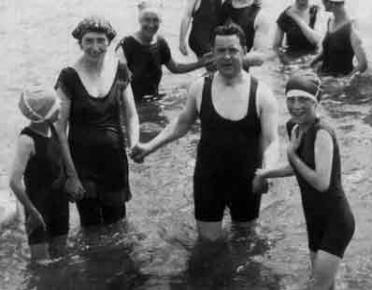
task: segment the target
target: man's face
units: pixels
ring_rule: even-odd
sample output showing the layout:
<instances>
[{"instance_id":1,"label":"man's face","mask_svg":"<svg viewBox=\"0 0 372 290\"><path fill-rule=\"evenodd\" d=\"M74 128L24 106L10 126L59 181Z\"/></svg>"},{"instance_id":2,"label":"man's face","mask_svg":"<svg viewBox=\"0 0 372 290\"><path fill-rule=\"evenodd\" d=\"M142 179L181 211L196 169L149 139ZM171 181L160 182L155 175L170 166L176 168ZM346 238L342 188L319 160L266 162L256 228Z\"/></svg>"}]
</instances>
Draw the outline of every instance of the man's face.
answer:
<instances>
[{"instance_id":1,"label":"man's face","mask_svg":"<svg viewBox=\"0 0 372 290\"><path fill-rule=\"evenodd\" d=\"M241 44L237 35L216 35L214 43L214 50L213 50L216 61L217 68L220 74L228 78L234 77L240 73L243 65L244 49Z\"/></svg>"}]
</instances>

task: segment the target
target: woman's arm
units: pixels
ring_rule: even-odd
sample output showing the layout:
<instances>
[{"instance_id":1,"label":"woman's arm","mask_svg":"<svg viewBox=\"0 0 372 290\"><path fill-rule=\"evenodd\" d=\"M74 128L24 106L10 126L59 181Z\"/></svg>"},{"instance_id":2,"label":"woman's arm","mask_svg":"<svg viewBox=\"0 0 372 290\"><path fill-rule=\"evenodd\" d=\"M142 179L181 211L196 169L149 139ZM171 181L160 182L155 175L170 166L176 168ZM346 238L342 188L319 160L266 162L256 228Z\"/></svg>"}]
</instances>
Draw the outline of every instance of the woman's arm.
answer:
<instances>
[{"instance_id":1,"label":"woman's arm","mask_svg":"<svg viewBox=\"0 0 372 290\"><path fill-rule=\"evenodd\" d=\"M311 168L303 162L297 154L295 150L289 146L287 152L288 157L293 167L295 167L298 173L313 187L317 190L321 192L327 191L330 185L333 157L333 150L334 144L331 135L327 131L323 130L319 130L316 136L314 152L315 164L315 169Z\"/></svg>"},{"instance_id":2,"label":"woman's arm","mask_svg":"<svg viewBox=\"0 0 372 290\"><path fill-rule=\"evenodd\" d=\"M139 120L135 104L131 87L130 88L129 84L123 92L123 102L125 107L125 111L126 123L127 131L128 147L131 148L137 144L139 140Z\"/></svg>"},{"instance_id":3,"label":"woman's arm","mask_svg":"<svg viewBox=\"0 0 372 290\"><path fill-rule=\"evenodd\" d=\"M362 73L367 70L368 64L368 63L365 51L362 44L362 40L354 26L353 28L350 35L351 44L353 48L358 65L355 67L350 75L352 76L356 74L357 73Z\"/></svg>"},{"instance_id":4,"label":"woman's arm","mask_svg":"<svg viewBox=\"0 0 372 290\"><path fill-rule=\"evenodd\" d=\"M66 186L66 190L71 196L73 200L78 200L82 198L85 191L79 179L78 174L76 169L72 158L70 149L67 138L67 126L69 121L71 104L71 101L64 93L61 88L57 88L56 91L57 95L61 100L61 106L59 118L56 124L56 130L61 146L62 156L64 161L67 177Z\"/></svg>"},{"instance_id":5,"label":"woman's arm","mask_svg":"<svg viewBox=\"0 0 372 290\"><path fill-rule=\"evenodd\" d=\"M189 63L180 63L176 62L172 57L169 61L166 65L166 66L169 70L171 72L176 74L185 73L198 69L207 65L209 64L207 63L212 61L212 55L213 54L209 53L205 55L200 59L195 62Z\"/></svg>"},{"instance_id":6,"label":"woman's arm","mask_svg":"<svg viewBox=\"0 0 372 290\"><path fill-rule=\"evenodd\" d=\"M296 23L301 30L303 34L308 40L308 41L314 45L319 45L320 42L322 37L320 33L314 29L313 29L300 17L296 14L290 9L289 8L286 12L288 16L290 16Z\"/></svg>"},{"instance_id":7,"label":"woman's arm","mask_svg":"<svg viewBox=\"0 0 372 290\"><path fill-rule=\"evenodd\" d=\"M274 52L278 57L283 64L289 64L290 61L289 60L282 48L282 44L284 36L284 33L282 29L277 24L276 30L274 36L273 46L272 47Z\"/></svg>"},{"instance_id":8,"label":"woman's arm","mask_svg":"<svg viewBox=\"0 0 372 290\"><path fill-rule=\"evenodd\" d=\"M26 212L30 215L31 219L28 221L29 231L32 231L35 227L42 226L45 230L46 226L45 223L41 215L27 195L23 180L24 173L26 169L27 164L29 160L35 152L34 144L33 140L29 136L21 135L18 140L17 148L16 153L10 175L10 187L18 199L24 207Z\"/></svg>"},{"instance_id":9,"label":"woman's arm","mask_svg":"<svg viewBox=\"0 0 372 290\"><path fill-rule=\"evenodd\" d=\"M195 8L197 1L198 0L188 0L184 15L181 21L180 33L179 40L179 48L180 52L184 55L188 55L187 47L186 42L186 36L190 26L193 12Z\"/></svg>"}]
</instances>

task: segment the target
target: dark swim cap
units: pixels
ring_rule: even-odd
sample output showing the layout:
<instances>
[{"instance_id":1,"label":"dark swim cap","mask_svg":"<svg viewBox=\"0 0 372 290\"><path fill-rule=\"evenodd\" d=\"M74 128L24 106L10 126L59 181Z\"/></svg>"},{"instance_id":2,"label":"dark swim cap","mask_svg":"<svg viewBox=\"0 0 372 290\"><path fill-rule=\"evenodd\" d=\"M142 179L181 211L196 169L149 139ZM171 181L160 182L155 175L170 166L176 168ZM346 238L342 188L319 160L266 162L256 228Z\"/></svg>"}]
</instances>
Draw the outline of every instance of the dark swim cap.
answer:
<instances>
[{"instance_id":1,"label":"dark swim cap","mask_svg":"<svg viewBox=\"0 0 372 290\"><path fill-rule=\"evenodd\" d=\"M285 91L286 97L297 97L295 96L307 97L315 101L315 102L319 102L320 100L321 85L321 81L317 75L313 73L307 72L301 72L295 74L291 76L287 83Z\"/></svg>"},{"instance_id":2,"label":"dark swim cap","mask_svg":"<svg viewBox=\"0 0 372 290\"><path fill-rule=\"evenodd\" d=\"M92 16L87 18L86 18L79 22L75 29L72 32L72 36L80 41L85 34L89 32L95 32L104 33L107 37L110 43L116 36L116 32L114 29L111 25L110 22L103 18L96 16Z\"/></svg>"}]
</instances>

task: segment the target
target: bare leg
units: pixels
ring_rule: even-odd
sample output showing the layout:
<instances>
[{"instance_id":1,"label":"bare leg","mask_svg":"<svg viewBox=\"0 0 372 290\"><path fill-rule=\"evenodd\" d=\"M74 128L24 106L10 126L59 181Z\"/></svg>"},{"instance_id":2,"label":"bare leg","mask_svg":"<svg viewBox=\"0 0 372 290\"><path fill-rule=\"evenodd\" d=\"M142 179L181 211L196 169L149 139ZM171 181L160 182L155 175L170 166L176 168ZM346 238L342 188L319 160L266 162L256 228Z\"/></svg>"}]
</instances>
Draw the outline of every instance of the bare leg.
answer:
<instances>
[{"instance_id":1,"label":"bare leg","mask_svg":"<svg viewBox=\"0 0 372 290\"><path fill-rule=\"evenodd\" d=\"M37 262L37 261L49 259L48 244L46 243L41 243L37 244L34 244L30 245L31 259L33 262Z\"/></svg>"},{"instance_id":2,"label":"bare leg","mask_svg":"<svg viewBox=\"0 0 372 290\"><path fill-rule=\"evenodd\" d=\"M222 221L218 222L209 222L197 221L197 227L200 240L212 241L216 241L222 238Z\"/></svg>"},{"instance_id":3,"label":"bare leg","mask_svg":"<svg viewBox=\"0 0 372 290\"><path fill-rule=\"evenodd\" d=\"M326 252L319 250L316 255L313 263L312 274L312 290L335 290L335 282L334 284L336 274L338 270L341 260L341 258Z\"/></svg>"}]
</instances>

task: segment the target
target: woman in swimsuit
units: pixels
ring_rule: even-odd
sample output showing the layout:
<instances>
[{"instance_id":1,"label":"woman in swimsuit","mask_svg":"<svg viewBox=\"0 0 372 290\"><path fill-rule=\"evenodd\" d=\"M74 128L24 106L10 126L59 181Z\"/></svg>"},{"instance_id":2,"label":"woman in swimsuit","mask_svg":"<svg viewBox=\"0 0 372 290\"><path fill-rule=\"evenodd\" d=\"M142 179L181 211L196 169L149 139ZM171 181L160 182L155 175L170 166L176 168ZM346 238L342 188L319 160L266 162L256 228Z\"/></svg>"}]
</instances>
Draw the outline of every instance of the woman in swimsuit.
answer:
<instances>
[{"instance_id":1,"label":"woman in swimsuit","mask_svg":"<svg viewBox=\"0 0 372 290\"><path fill-rule=\"evenodd\" d=\"M295 175L300 188L307 229L312 269L311 289L318 290L325 290L334 289L334 280L345 251L353 235L355 227L354 218L344 192L341 179L341 160L338 143L333 129L322 119L318 117L316 110L320 95L320 80L314 74L298 74L289 80L286 87L287 107L291 117L287 125L287 129L290 139L287 149L288 164L277 168L257 171L257 176L264 178L282 177Z\"/></svg>"}]
</instances>

